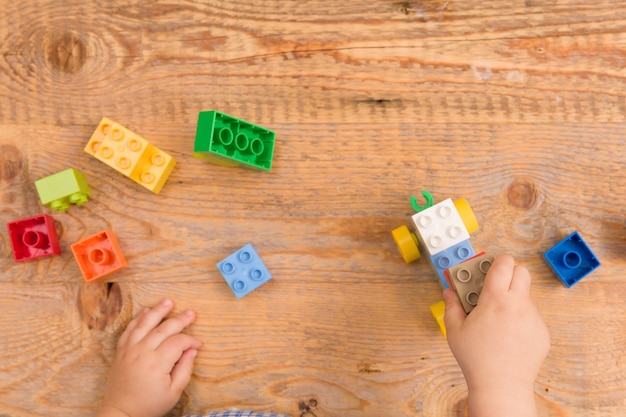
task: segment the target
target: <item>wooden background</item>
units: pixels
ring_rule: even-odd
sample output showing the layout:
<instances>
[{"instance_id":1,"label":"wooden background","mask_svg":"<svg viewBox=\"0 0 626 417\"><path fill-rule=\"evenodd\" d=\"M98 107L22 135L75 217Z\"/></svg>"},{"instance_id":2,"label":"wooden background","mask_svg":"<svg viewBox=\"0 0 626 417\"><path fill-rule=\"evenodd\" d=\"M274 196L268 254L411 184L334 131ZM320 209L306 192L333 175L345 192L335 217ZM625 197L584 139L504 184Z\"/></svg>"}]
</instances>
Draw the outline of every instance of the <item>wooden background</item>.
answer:
<instances>
[{"instance_id":1,"label":"wooden background","mask_svg":"<svg viewBox=\"0 0 626 417\"><path fill-rule=\"evenodd\" d=\"M97 410L117 337L135 313L169 295L179 309L194 308L200 317L189 331L204 340L192 381L172 415L237 407L312 417L359 416L467 416L466 387L460 371L428 310L441 296L439 284L425 261L404 264L389 231L409 221L409 196L428 188L437 199L467 197L482 227L470 239L477 250L511 254L535 276L532 293L551 331L552 349L537 379L536 394L541 416L626 416L625 144L626 140L626 4L615 0L321 1L28 1L0 3L0 224L49 211L39 203L33 181L71 166L84 172L94 193L89 203L55 216L63 255L25 264L14 263L7 231L0 228L0 416L89 416ZM268 173L216 166L192 156L198 111L216 109L276 131L277 139L273 170ZM132 129L179 161L161 194L156 196L82 151L103 114ZM114 229L131 266L104 282L85 284L68 245L106 228ZM603 263L600 269L569 290L564 288L542 260L542 254L573 230L578 230ZM248 242L252 242L275 279L242 300L235 299L214 264Z\"/></svg>"}]
</instances>

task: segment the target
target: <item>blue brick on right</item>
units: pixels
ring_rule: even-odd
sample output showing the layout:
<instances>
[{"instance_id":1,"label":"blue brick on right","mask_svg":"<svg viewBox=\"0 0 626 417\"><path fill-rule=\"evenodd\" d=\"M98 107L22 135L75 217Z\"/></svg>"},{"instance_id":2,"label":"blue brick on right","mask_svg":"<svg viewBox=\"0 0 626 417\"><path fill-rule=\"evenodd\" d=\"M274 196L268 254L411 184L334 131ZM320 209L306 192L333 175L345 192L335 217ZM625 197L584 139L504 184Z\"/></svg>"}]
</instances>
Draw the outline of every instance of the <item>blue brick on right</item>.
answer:
<instances>
[{"instance_id":1,"label":"blue brick on right","mask_svg":"<svg viewBox=\"0 0 626 417\"><path fill-rule=\"evenodd\" d=\"M545 253L544 257L551 268L568 289L600 266L600 262L582 238L577 231L575 231Z\"/></svg>"},{"instance_id":2,"label":"blue brick on right","mask_svg":"<svg viewBox=\"0 0 626 417\"><path fill-rule=\"evenodd\" d=\"M229 286L238 299L248 294L259 287L272 278L270 273L258 255L251 243L249 243L218 263L217 266Z\"/></svg>"}]
</instances>

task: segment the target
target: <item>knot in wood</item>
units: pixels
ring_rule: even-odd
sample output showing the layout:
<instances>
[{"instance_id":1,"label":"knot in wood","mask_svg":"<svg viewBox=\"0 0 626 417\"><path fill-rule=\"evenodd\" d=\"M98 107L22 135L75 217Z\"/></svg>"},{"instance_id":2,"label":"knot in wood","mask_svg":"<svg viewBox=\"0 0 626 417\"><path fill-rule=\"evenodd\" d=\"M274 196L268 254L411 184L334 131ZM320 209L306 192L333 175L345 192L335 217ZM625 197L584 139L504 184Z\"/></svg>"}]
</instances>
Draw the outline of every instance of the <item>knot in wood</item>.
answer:
<instances>
[{"instance_id":1,"label":"knot in wood","mask_svg":"<svg viewBox=\"0 0 626 417\"><path fill-rule=\"evenodd\" d=\"M96 331L103 331L114 324L122 311L123 303L123 299L121 289L119 285L115 283L89 283L81 287L77 305L81 318L89 330Z\"/></svg>"},{"instance_id":2,"label":"knot in wood","mask_svg":"<svg viewBox=\"0 0 626 417\"><path fill-rule=\"evenodd\" d=\"M537 193L536 188L533 182L527 179L521 178L523 179L517 179L508 187L507 194L508 201L513 206L525 210L531 209L535 204L537 200Z\"/></svg>"},{"instance_id":3,"label":"knot in wood","mask_svg":"<svg viewBox=\"0 0 626 417\"><path fill-rule=\"evenodd\" d=\"M22 153L20 151L17 147L11 144L0 144L0 182L8 182L14 179L22 170L24 165Z\"/></svg>"},{"instance_id":4,"label":"knot in wood","mask_svg":"<svg viewBox=\"0 0 626 417\"><path fill-rule=\"evenodd\" d=\"M52 67L61 72L72 74L80 70L85 63L87 56L85 43L78 33L67 31L51 33L47 47L47 57Z\"/></svg>"}]
</instances>

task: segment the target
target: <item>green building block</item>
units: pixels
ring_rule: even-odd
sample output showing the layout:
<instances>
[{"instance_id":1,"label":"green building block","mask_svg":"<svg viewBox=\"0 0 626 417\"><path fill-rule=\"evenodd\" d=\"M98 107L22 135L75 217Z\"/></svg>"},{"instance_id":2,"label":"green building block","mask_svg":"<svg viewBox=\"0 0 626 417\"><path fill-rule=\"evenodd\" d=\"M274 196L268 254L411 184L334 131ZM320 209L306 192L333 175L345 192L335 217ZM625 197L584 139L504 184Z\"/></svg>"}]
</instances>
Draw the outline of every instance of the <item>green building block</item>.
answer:
<instances>
[{"instance_id":1,"label":"green building block","mask_svg":"<svg viewBox=\"0 0 626 417\"><path fill-rule=\"evenodd\" d=\"M80 205L86 203L91 193L85 177L82 173L71 168L35 181L35 186L42 204L50 207L51 209L63 212L68 209L70 203Z\"/></svg>"},{"instance_id":2,"label":"green building block","mask_svg":"<svg viewBox=\"0 0 626 417\"><path fill-rule=\"evenodd\" d=\"M274 149L275 132L217 111L203 111L199 113L194 150L194 156L205 159L217 164L227 166L239 166L252 169L269 171L271 168Z\"/></svg>"}]
</instances>

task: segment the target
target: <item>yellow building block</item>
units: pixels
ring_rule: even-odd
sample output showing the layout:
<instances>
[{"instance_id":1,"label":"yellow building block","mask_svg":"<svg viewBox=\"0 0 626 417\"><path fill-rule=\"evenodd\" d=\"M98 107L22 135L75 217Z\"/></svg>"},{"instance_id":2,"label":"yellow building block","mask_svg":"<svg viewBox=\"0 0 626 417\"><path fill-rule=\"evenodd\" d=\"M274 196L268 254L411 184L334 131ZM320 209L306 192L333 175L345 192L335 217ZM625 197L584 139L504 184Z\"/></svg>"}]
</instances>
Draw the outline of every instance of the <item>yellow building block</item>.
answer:
<instances>
[{"instance_id":1,"label":"yellow building block","mask_svg":"<svg viewBox=\"0 0 626 417\"><path fill-rule=\"evenodd\" d=\"M98 126L92 135L84 150L97 159L153 192L158 194L167 180L176 163L174 158L159 149L140 136L121 125L108 118L103 117Z\"/></svg>"},{"instance_id":2,"label":"yellow building block","mask_svg":"<svg viewBox=\"0 0 626 417\"><path fill-rule=\"evenodd\" d=\"M130 175L130 178L152 191L158 194L167 180L174 167L176 162L171 156L152 145L148 144L145 151L133 170Z\"/></svg>"},{"instance_id":3,"label":"yellow building block","mask_svg":"<svg viewBox=\"0 0 626 417\"><path fill-rule=\"evenodd\" d=\"M447 338L446 328L444 323L445 305L445 301L440 301L430 306L430 310L437 323L439 326L444 337Z\"/></svg>"},{"instance_id":4,"label":"yellow building block","mask_svg":"<svg viewBox=\"0 0 626 417\"><path fill-rule=\"evenodd\" d=\"M397 246L397 247L406 263L412 262L420 258L420 254L418 246L418 241L414 233L411 232L407 227L403 225L397 228L392 231L392 235Z\"/></svg>"},{"instance_id":5,"label":"yellow building block","mask_svg":"<svg viewBox=\"0 0 626 417\"><path fill-rule=\"evenodd\" d=\"M476 232L480 228L477 220L468 202L463 197L454 201L454 204L466 227L469 234Z\"/></svg>"},{"instance_id":6,"label":"yellow building block","mask_svg":"<svg viewBox=\"0 0 626 417\"><path fill-rule=\"evenodd\" d=\"M101 123L102 127L96 130L92 136L96 135L101 140L88 143L88 149L95 151L91 154L101 161L128 177L137 165L146 149L149 144L146 140L137 135L120 125L114 122L110 124L108 119L106 123ZM106 135L102 135L106 130Z\"/></svg>"}]
</instances>

